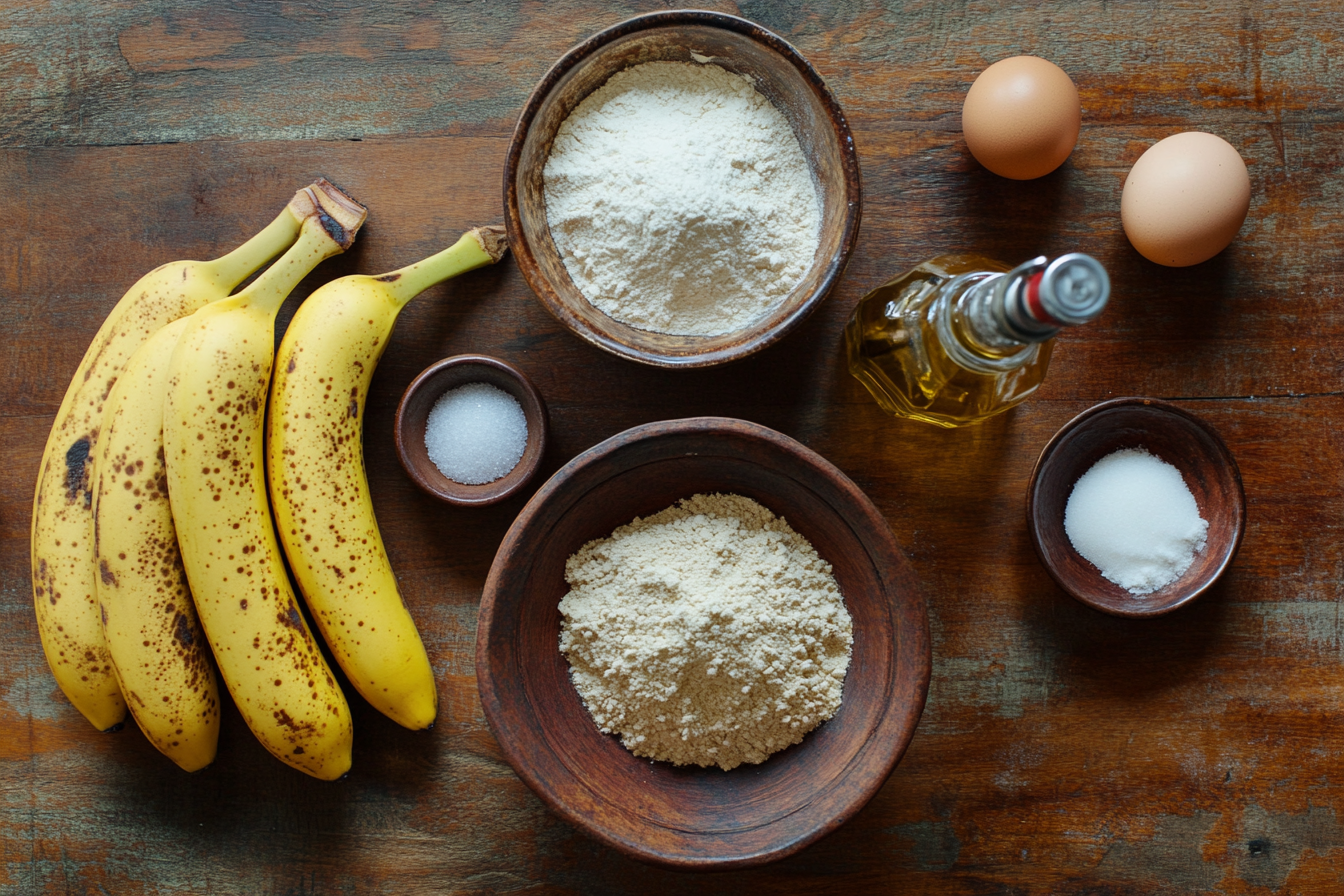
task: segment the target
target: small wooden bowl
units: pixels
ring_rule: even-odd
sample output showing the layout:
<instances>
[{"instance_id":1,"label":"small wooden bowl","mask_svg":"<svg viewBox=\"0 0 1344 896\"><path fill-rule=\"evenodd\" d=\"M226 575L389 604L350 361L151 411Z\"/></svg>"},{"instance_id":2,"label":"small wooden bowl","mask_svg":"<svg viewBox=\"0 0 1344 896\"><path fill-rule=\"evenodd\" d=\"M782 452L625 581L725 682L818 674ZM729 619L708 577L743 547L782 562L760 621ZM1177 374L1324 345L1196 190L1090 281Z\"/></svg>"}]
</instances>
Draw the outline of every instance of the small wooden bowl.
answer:
<instances>
[{"instance_id":1,"label":"small wooden bowl","mask_svg":"<svg viewBox=\"0 0 1344 896\"><path fill-rule=\"evenodd\" d=\"M521 112L506 159L504 198L509 245L523 275L544 306L565 326L595 346L631 360L662 367L697 367L719 364L749 355L778 341L805 319L832 288L847 264L859 229L861 178L853 140L842 110L812 66L788 42L752 22L716 12L674 11L637 16L592 36L565 54L540 81ZM577 105L618 71L650 61L691 62L693 52L730 71L747 75L788 119L810 163L822 202L821 242L809 271L778 308L742 330L710 337L668 335L637 329L614 319L592 306L570 279L547 225L542 173L558 128Z\"/></svg>"},{"instance_id":2,"label":"small wooden bowl","mask_svg":"<svg viewBox=\"0 0 1344 896\"><path fill-rule=\"evenodd\" d=\"M718 870L760 865L797 851L850 819L881 787L907 748L924 705L932 666L925 599L883 516L845 475L818 455L784 435L746 421L706 417L648 424L620 433L573 459L536 492L505 536L486 581L478 619L476 669L484 713L503 752L521 778L559 815L587 833L637 859L683 870ZM567 558L584 544L698 492L748 496L784 518L831 564L854 624L852 654L839 711L797 745L734 771L681 767L634 757L615 736L600 733L569 678L568 662L558 650Z\"/></svg>"},{"instance_id":3,"label":"small wooden bowl","mask_svg":"<svg viewBox=\"0 0 1344 896\"><path fill-rule=\"evenodd\" d=\"M407 474L423 491L450 504L466 506L484 506L500 501L521 489L533 476L545 451L547 435L547 411L541 396L523 373L505 361L488 356L467 354L443 359L425 369L406 389L398 406L394 427L398 457ZM471 383L486 383L511 394L522 406L527 426L527 442L522 457L508 474L489 483L470 485L457 482L444 475L430 458L425 443L427 418L436 401L448 390Z\"/></svg>"},{"instance_id":4,"label":"small wooden bowl","mask_svg":"<svg viewBox=\"0 0 1344 896\"><path fill-rule=\"evenodd\" d=\"M1031 538L1041 562L1060 587L1080 602L1106 613L1127 617L1144 617L1164 614L1191 602L1208 590L1231 564L1242 538L1246 517L1245 495L1238 467L1220 436L1204 421L1170 403L1151 398L1122 398L1098 404L1068 422L1043 449L1033 472L1027 498L1027 517ZM1183 576L1151 594L1137 596L1103 577L1098 569L1075 551L1064 528L1064 511L1075 482L1098 461L1117 450L1141 447L1179 469L1209 527L1206 545Z\"/></svg>"}]
</instances>

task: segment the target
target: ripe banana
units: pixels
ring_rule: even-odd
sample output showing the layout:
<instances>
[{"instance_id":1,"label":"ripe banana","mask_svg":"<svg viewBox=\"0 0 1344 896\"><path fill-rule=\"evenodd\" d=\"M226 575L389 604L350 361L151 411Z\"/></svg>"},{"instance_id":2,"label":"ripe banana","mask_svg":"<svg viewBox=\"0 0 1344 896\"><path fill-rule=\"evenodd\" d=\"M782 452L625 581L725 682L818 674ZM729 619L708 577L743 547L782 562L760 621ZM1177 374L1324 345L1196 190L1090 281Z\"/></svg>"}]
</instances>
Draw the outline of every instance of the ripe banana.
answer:
<instances>
[{"instance_id":1,"label":"ripe banana","mask_svg":"<svg viewBox=\"0 0 1344 896\"><path fill-rule=\"evenodd\" d=\"M430 728L437 714L437 692L427 653L398 589L374 515L363 461L362 428L369 385L401 309L424 289L458 274L497 261L507 249L502 227L486 227L468 232L453 246L412 266L381 276L351 275L323 285L302 304L288 327L278 353L268 421L267 472L279 534L300 589L325 640L350 681L371 705L408 729Z\"/></svg>"},{"instance_id":2,"label":"ripe banana","mask_svg":"<svg viewBox=\"0 0 1344 896\"><path fill-rule=\"evenodd\" d=\"M196 615L176 539L163 462L162 431L167 369L174 347L191 318L182 318L158 330L133 354L108 397L95 460L94 513L99 575L97 589L104 633L118 681L135 720L152 744L186 771L197 771L215 759L220 723L219 695L208 647Z\"/></svg>"},{"instance_id":3,"label":"ripe banana","mask_svg":"<svg viewBox=\"0 0 1344 896\"><path fill-rule=\"evenodd\" d=\"M92 502L92 470L106 398L132 353L157 329L225 295L296 239L299 221L287 208L267 227L234 251L212 261L179 261L160 266L137 281L118 302L92 340L58 410L43 455L35 492L30 538L34 604L43 648L55 679L72 704L99 730L114 730L123 724L126 708L102 634L96 599L96 572Z\"/></svg>"},{"instance_id":4,"label":"ripe banana","mask_svg":"<svg viewBox=\"0 0 1344 896\"><path fill-rule=\"evenodd\" d=\"M299 610L274 533L264 474L264 414L274 355L274 321L284 298L317 263L348 248L365 217L365 209L328 184L306 190L309 203L295 246L239 294L200 309L190 319L170 358L163 433L168 490L183 561L197 610L225 684L249 727L273 756L311 775L328 781L343 776L351 765L352 730L348 704Z\"/></svg>"}]
</instances>

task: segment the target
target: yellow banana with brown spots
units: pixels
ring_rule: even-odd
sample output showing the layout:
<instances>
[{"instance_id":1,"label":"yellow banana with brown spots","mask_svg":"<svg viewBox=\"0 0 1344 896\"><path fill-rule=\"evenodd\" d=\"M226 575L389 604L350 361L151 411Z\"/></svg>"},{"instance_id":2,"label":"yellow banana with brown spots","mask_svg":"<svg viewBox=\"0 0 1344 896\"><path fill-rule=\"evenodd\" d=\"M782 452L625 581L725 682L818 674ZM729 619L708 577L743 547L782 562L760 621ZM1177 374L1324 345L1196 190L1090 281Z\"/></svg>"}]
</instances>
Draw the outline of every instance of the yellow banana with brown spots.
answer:
<instances>
[{"instance_id":1,"label":"yellow banana with brown spots","mask_svg":"<svg viewBox=\"0 0 1344 896\"><path fill-rule=\"evenodd\" d=\"M267 448L267 472L279 534L296 579L318 627L349 680L371 705L403 726L415 730L431 727L437 715L437 695L433 674L423 642L401 596L380 535L369 492L362 450L362 428L369 385L402 307L427 288L453 276L497 261L507 249L502 227L486 227L468 232L453 246L412 266L381 276L356 275L340 278L317 289L296 312L279 349L270 402Z\"/></svg>"},{"instance_id":2,"label":"yellow banana with brown spots","mask_svg":"<svg viewBox=\"0 0 1344 896\"><path fill-rule=\"evenodd\" d=\"M308 189L309 203L296 245L239 294L202 308L190 318L170 360L163 433L168 490L184 565L197 610L223 679L246 723L266 749L282 761L321 780L338 779L350 769L353 734L348 704L299 610L275 536L266 490L263 446L266 399L274 357L274 321L286 296L319 262L348 248L364 219L366 210L330 185Z\"/></svg>"},{"instance_id":3,"label":"yellow banana with brown spots","mask_svg":"<svg viewBox=\"0 0 1344 896\"><path fill-rule=\"evenodd\" d=\"M262 231L233 251L212 261L178 261L160 266L137 281L110 312L85 353L57 413L45 447L35 491L30 540L34 605L43 648L57 683L73 705L99 730L119 729L127 711L104 640L97 604L92 487L92 469L107 397L131 355L153 333L170 322L228 295L235 287L296 239L300 222L287 208Z\"/></svg>"},{"instance_id":4,"label":"yellow banana with brown spots","mask_svg":"<svg viewBox=\"0 0 1344 896\"><path fill-rule=\"evenodd\" d=\"M99 574L98 594L103 630L119 683L133 717L150 742L183 769L196 772L215 759L220 723L219 694L209 650L195 611L177 543L163 460L162 426L168 366L175 346L190 318L182 318L158 330L133 354L108 399L95 465L94 512Z\"/></svg>"}]
</instances>

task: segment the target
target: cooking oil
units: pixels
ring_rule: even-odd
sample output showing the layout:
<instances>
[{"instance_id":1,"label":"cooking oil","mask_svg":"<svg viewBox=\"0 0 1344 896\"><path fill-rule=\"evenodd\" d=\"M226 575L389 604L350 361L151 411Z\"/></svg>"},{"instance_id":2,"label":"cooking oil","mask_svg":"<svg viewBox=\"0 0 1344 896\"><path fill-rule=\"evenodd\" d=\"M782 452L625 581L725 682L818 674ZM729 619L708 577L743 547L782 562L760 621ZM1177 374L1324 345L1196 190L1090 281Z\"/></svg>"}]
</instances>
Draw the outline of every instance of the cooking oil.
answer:
<instances>
[{"instance_id":1,"label":"cooking oil","mask_svg":"<svg viewBox=\"0 0 1344 896\"><path fill-rule=\"evenodd\" d=\"M1055 335L1061 328L1091 321L1103 310L1109 296L1109 276L1094 258L1073 252L1049 263L1044 255L1011 269L1001 262L970 253L938 256L876 288L860 301L845 330L849 368L887 413L950 428L975 423L1011 408L1037 391L1047 372Z\"/></svg>"}]
</instances>

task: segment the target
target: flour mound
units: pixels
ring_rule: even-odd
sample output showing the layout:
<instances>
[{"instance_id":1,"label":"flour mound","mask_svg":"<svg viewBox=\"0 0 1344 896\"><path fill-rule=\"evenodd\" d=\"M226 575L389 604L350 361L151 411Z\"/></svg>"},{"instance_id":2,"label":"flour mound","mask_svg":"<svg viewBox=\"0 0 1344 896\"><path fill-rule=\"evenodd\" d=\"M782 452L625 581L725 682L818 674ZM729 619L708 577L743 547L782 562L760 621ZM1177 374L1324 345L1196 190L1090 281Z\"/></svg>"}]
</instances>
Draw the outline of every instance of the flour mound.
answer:
<instances>
[{"instance_id":1,"label":"flour mound","mask_svg":"<svg viewBox=\"0 0 1344 896\"><path fill-rule=\"evenodd\" d=\"M784 116L744 77L714 65L652 61L619 72L581 102L560 126L543 173L548 225L571 279L597 309L636 328L671 334L708 336L740 330L778 305L808 271L819 244L821 205L803 150Z\"/></svg>"},{"instance_id":2,"label":"flour mound","mask_svg":"<svg viewBox=\"0 0 1344 896\"><path fill-rule=\"evenodd\" d=\"M618 735L634 755L685 765L732 767L763 762L769 755L796 743L839 708L852 644L852 622L829 566L787 523L753 500L738 495L700 494L615 530L610 538L589 542L567 560L566 579L572 589L561 601L562 625L559 650L569 659L572 681L600 730Z\"/></svg>"}]
</instances>

